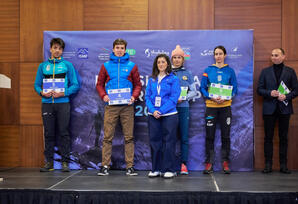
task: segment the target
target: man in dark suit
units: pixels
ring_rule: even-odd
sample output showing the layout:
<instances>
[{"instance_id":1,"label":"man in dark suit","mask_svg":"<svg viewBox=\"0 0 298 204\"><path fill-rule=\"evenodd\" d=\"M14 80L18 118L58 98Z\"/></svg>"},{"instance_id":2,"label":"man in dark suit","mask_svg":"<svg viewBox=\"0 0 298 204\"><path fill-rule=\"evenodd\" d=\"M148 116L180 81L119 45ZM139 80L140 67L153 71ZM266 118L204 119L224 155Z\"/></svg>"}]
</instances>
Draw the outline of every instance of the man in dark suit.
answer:
<instances>
[{"instance_id":1,"label":"man in dark suit","mask_svg":"<svg viewBox=\"0 0 298 204\"><path fill-rule=\"evenodd\" d=\"M289 125L290 115L293 114L292 99L297 96L297 77L295 72L292 68L285 66L283 62L285 58L285 53L282 48L272 49L271 61L273 62L273 66L263 69L260 76L257 89L257 93L264 97L263 104L263 114L265 135L264 144L265 166L263 173L268 173L272 172L273 139L274 133L274 129L276 120L278 120L279 136L279 148L280 168L280 172L288 174L291 173L287 166L287 162L288 132Z\"/></svg>"}]
</instances>

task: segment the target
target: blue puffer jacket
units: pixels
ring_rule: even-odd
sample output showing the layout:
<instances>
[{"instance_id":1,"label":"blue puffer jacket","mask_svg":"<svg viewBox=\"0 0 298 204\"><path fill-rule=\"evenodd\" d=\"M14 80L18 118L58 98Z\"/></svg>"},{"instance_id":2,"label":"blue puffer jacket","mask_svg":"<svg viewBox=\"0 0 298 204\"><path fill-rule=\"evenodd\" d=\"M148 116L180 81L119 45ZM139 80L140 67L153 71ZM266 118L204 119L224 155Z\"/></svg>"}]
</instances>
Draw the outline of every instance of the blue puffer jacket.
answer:
<instances>
[{"instance_id":1,"label":"blue puffer jacket","mask_svg":"<svg viewBox=\"0 0 298 204\"><path fill-rule=\"evenodd\" d=\"M44 62L39 65L34 85L35 90L40 96L40 94L43 89L42 87L43 83L43 79L48 78L64 78L65 80L65 84L64 89L65 87L64 97L56 98L50 98L42 97L42 103L68 103L69 101L69 96L76 93L79 89L80 87L76 74L76 72L72 64L61 57L60 59L48 59L50 60Z\"/></svg>"},{"instance_id":2,"label":"blue puffer jacket","mask_svg":"<svg viewBox=\"0 0 298 204\"><path fill-rule=\"evenodd\" d=\"M115 56L114 53L111 53L110 58L110 60L104 63L104 67L105 67L109 77L110 77L110 80L106 83L105 88L107 94L109 89L130 88L131 90L131 94L133 91L133 86L132 82L128 79L131 72L135 65L136 64L130 61L129 60L129 56L126 52L124 56L120 57Z\"/></svg>"},{"instance_id":3,"label":"blue puffer jacket","mask_svg":"<svg viewBox=\"0 0 298 204\"><path fill-rule=\"evenodd\" d=\"M179 79L172 73L170 73L170 74L166 76L161 80L160 85L160 94L159 96L157 90L158 80L153 78L150 78L147 85L146 90L145 99L149 114L153 114L156 110L160 112L163 115L169 115L177 112L176 105L181 91L179 83ZM155 103L155 99L156 95L161 97L161 106L156 108Z\"/></svg>"}]
</instances>

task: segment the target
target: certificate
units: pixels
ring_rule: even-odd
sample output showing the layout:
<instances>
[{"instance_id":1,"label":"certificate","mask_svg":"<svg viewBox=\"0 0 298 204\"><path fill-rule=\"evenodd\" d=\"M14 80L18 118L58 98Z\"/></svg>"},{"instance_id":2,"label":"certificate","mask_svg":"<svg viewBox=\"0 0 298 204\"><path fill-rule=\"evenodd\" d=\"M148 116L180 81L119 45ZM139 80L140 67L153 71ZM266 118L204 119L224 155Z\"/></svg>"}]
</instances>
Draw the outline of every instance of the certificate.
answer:
<instances>
[{"instance_id":1,"label":"certificate","mask_svg":"<svg viewBox=\"0 0 298 204\"><path fill-rule=\"evenodd\" d=\"M279 86L277 92L278 90L279 94L281 94L285 95L290 93L290 91L286 85L282 80ZM286 100L284 100L283 103L287 106L288 105L288 101Z\"/></svg>"},{"instance_id":2,"label":"certificate","mask_svg":"<svg viewBox=\"0 0 298 204\"><path fill-rule=\"evenodd\" d=\"M51 92L49 91L61 92L65 92L65 79L63 78L51 78L47 79L43 79L43 92L46 93Z\"/></svg>"},{"instance_id":3,"label":"certificate","mask_svg":"<svg viewBox=\"0 0 298 204\"><path fill-rule=\"evenodd\" d=\"M186 100L187 99L187 95L188 87L183 87L182 85L181 90L181 91L180 95L179 100Z\"/></svg>"},{"instance_id":4,"label":"certificate","mask_svg":"<svg viewBox=\"0 0 298 204\"><path fill-rule=\"evenodd\" d=\"M124 88L120 89L112 89L108 90L108 94L110 101L109 100L109 105L114 105L129 104L131 100L131 89L129 88Z\"/></svg>"},{"instance_id":5,"label":"certificate","mask_svg":"<svg viewBox=\"0 0 298 204\"><path fill-rule=\"evenodd\" d=\"M232 98L232 94L233 86L229 85L225 85L213 83L212 82L209 88L209 97L211 98L215 98L220 97L221 99L230 100Z\"/></svg>"}]
</instances>

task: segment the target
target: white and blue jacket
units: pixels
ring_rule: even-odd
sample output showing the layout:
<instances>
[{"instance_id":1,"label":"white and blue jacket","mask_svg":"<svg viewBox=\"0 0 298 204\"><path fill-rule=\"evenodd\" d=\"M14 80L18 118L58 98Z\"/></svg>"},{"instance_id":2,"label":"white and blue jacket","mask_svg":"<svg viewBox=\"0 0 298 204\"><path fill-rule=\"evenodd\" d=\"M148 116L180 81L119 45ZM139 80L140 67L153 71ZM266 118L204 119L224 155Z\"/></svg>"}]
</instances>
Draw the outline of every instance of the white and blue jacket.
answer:
<instances>
[{"instance_id":1,"label":"white and blue jacket","mask_svg":"<svg viewBox=\"0 0 298 204\"><path fill-rule=\"evenodd\" d=\"M162 116L172 115L177 113L176 105L181 91L179 83L179 79L172 73L170 73L161 80L159 84L160 86L160 93L159 95L157 89L158 83L158 79L150 78L149 79L146 89L145 97L146 105L148 109L148 114L153 114L156 110L160 112ZM161 97L161 106L156 108L155 103L155 99L157 96Z\"/></svg>"}]
</instances>

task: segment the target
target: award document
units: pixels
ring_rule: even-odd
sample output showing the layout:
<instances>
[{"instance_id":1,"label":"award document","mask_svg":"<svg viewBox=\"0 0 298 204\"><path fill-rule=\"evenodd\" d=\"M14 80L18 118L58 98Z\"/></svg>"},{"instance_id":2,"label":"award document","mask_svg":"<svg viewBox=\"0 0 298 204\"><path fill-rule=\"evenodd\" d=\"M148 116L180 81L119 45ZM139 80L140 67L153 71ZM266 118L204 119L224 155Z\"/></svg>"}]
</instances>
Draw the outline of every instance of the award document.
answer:
<instances>
[{"instance_id":1,"label":"award document","mask_svg":"<svg viewBox=\"0 0 298 204\"><path fill-rule=\"evenodd\" d=\"M209 97L214 98L220 97L221 99L230 100L232 98L232 94L233 86L229 85L225 85L213 83L212 82L209 88Z\"/></svg>"},{"instance_id":2,"label":"award document","mask_svg":"<svg viewBox=\"0 0 298 204\"><path fill-rule=\"evenodd\" d=\"M286 85L282 80L279 86L277 91L281 94L285 95L290 93L290 91ZM287 107L288 103L285 99L283 102Z\"/></svg>"},{"instance_id":3,"label":"award document","mask_svg":"<svg viewBox=\"0 0 298 204\"><path fill-rule=\"evenodd\" d=\"M109 105L114 105L129 104L129 103L131 99L131 89L129 88L123 88L121 89L112 89L108 90L108 94L110 101L109 100Z\"/></svg>"},{"instance_id":4,"label":"award document","mask_svg":"<svg viewBox=\"0 0 298 204\"><path fill-rule=\"evenodd\" d=\"M188 87L181 87L181 93L179 99L180 100L186 100L187 99L187 95Z\"/></svg>"},{"instance_id":5,"label":"award document","mask_svg":"<svg viewBox=\"0 0 298 204\"><path fill-rule=\"evenodd\" d=\"M46 93L51 92L49 91L61 92L65 92L65 79L63 78L51 78L47 79L43 79L43 92Z\"/></svg>"}]
</instances>

